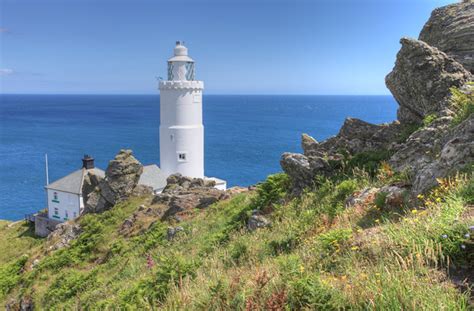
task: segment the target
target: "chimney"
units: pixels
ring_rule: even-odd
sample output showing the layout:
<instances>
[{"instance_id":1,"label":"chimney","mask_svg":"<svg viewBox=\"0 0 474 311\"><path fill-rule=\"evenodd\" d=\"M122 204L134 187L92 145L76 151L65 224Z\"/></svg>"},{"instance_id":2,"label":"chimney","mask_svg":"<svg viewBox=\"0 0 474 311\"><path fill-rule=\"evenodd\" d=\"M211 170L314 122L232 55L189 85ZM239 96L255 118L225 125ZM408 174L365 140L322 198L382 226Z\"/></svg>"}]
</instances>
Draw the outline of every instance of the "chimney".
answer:
<instances>
[{"instance_id":1,"label":"chimney","mask_svg":"<svg viewBox=\"0 0 474 311\"><path fill-rule=\"evenodd\" d=\"M84 155L83 160L82 158L83 165L82 167L86 169L93 169L94 167L94 158L88 155Z\"/></svg>"}]
</instances>

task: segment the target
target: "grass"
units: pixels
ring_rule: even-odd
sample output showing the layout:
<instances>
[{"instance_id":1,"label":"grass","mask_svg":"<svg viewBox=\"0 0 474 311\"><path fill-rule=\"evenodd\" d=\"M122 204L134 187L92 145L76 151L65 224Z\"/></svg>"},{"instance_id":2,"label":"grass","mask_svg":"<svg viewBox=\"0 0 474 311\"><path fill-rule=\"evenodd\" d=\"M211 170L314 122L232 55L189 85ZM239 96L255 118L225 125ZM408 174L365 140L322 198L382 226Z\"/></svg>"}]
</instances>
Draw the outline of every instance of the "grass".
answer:
<instances>
[{"instance_id":1,"label":"grass","mask_svg":"<svg viewBox=\"0 0 474 311\"><path fill-rule=\"evenodd\" d=\"M453 126L457 125L468 118L468 117L474 113L474 83L468 83L468 90L462 91L455 87L450 88L451 94L450 102L455 112L454 119L453 117L452 124Z\"/></svg>"},{"instance_id":2,"label":"grass","mask_svg":"<svg viewBox=\"0 0 474 311\"><path fill-rule=\"evenodd\" d=\"M449 269L455 266L471 266L468 255L461 247L466 241L467 228L474 221L468 210L474 200L472 171L440 181L440 186L419 199L417 205L391 210L373 201L350 208L343 207L346 198L362 188L379 186L399 179L386 164L368 157L374 164L372 174L360 169L365 163L360 163L348 174L318 180L316 188L306 190L300 197L292 198L287 195L288 180L285 174L272 175L254 191L215 204L204 210L193 210L179 225L185 229L171 241L166 238L168 223L159 221L131 236L120 234L120 226L141 204L150 205L152 198L133 198L102 214L85 216L79 220L85 232L67 248L52 252L48 250L48 241L21 234L29 228L19 223L9 227L4 222L0 226L0 253L11 252L0 263L0 300L4 305L9 299L28 296L32 298L39 309L82 309L249 310L315 309L324 310L469 310L469 297L448 281ZM259 209L271 220L272 226L250 232L244 226L253 209ZM25 246L21 251L6 242ZM30 265L36 258L39 262L33 269Z\"/></svg>"}]
</instances>

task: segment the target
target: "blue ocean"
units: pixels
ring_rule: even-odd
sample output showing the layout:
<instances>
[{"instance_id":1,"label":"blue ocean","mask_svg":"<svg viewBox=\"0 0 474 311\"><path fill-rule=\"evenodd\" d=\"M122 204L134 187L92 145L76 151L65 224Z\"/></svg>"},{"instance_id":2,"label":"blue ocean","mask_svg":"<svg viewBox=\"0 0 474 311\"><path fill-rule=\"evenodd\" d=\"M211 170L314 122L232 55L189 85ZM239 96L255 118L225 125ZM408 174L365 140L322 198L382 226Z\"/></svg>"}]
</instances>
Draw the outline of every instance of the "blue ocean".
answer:
<instances>
[{"instance_id":1,"label":"blue ocean","mask_svg":"<svg viewBox=\"0 0 474 311\"><path fill-rule=\"evenodd\" d=\"M105 169L109 160L122 148L132 149L136 157L144 164L159 163L159 95L0 95L0 219L16 220L45 207L44 187L45 183L44 155L48 153L50 182L60 178L81 167L83 154L91 154L96 160L96 166ZM318 140L322 140L337 133L345 118L351 116L375 123L389 122L395 119L397 105L392 96L311 96L255 95L205 95L203 100L205 135L205 171L207 176L214 176L227 180L229 186L254 184L264 179L267 175L281 170L279 164L280 155L285 151L301 152L300 137L303 132L310 134Z\"/></svg>"}]
</instances>

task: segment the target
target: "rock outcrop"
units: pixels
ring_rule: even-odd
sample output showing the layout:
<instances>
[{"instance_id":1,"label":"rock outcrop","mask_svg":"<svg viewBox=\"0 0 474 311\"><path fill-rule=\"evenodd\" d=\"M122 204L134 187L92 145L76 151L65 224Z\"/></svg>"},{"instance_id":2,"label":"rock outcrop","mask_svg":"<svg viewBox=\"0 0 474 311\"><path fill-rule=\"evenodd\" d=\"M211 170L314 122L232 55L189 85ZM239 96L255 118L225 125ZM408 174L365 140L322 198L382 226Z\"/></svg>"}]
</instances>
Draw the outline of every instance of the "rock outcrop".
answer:
<instances>
[{"instance_id":1,"label":"rock outcrop","mask_svg":"<svg viewBox=\"0 0 474 311\"><path fill-rule=\"evenodd\" d=\"M451 87L460 87L466 84L472 77L471 73L465 69L462 65L436 48L416 39L403 38L399 41L402 45L402 49L398 52L396 62L392 72L387 75L386 80L386 84L400 106L397 114L398 118L401 123L415 123L420 124L426 116L431 114L440 115L444 113L448 106L448 100Z\"/></svg>"},{"instance_id":2,"label":"rock outcrop","mask_svg":"<svg viewBox=\"0 0 474 311\"><path fill-rule=\"evenodd\" d=\"M128 198L134 193L140 193L149 192L149 189L136 189L140 177L143 171L143 166L133 155L131 150L122 150L110 161L105 174L105 179L89 172L84 180L83 189L82 189L85 208L83 213L99 213L111 208L116 204Z\"/></svg>"},{"instance_id":3,"label":"rock outcrop","mask_svg":"<svg viewBox=\"0 0 474 311\"><path fill-rule=\"evenodd\" d=\"M168 177L167 184L163 192L155 196L151 204L163 204L168 207L161 218L166 219L194 208L205 208L218 201L230 197L225 191L214 188L215 182L206 180L199 178L191 178L183 176L179 174L175 174Z\"/></svg>"},{"instance_id":4,"label":"rock outcrop","mask_svg":"<svg viewBox=\"0 0 474 311\"><path fill-rule=\"evenodd\" d=\"M472 73L474 73L474 2L469 0L463 2L450 5L435 9L432 13L428 21L424 26L419 36L419 40L423 41L432 46L437 48L456 60Z\"/></svg>"},{"instance_id":5,"label":"rock outcrop","mask_svg":"<svg viewBox=\"0 0 474 311\"><path fill-rule=\"evenodd\" d=\"M254 210L249 218L247 222L247 229L250 231L254 231L260 228L271 226L271 221L266 218L262 213L260 210Z\"/></svg>"},{"instance_id":6,"label":"rock outcrop","mask_svg":"<svg viewBox=\"0 0 474 311\"><path fill-rule=\"evenodd\" d=\"M65 222L57 225L55 231L48 235L47 242L47 250L52 251L60 249L69 246L71 242L77 238L83 231L79 224L74 222Z\"/></svg>"},{"instance_id":7,"label":"rock outcrop","mask_svg":"<svg viewBox=\"0 0 474 311\"><path fill-rule=\"evenodd\" d=\"M409 171L412 177L411 194L417 194L426 191L437 184L437 178L444 177L474 161L473 144L474 136L472 115L458 126L452 127L453 116L456 112L451 102L451 88L456 87L466 92L472 92L472 88L468 87L468 82L472 80L474 40L474 3L467 1L435 10L420 35L421 40L401 38L402 47L398 53L394 69L386 76L386 84L399 104L398 120L388 124L374 125L358 119L347 118L337 135L319 143L309 135L303 134L301 145L304 153L283 153L280 162L282 169L291 178L293 195L300 194L304 188L314 186L317 175L330 176L340 167L340 160L352 155L384 151L392 155L388 162L396 172ZM401 199L401 192L406 193L407 189L397 190L391 187L388 205L397 205ZM347 202L349 207L373 195L370 191L361 193L361 197ZM406 130L415 126L420 128L411 134ZM429 115L430 122L424 122Z\"/></svg>"}]
</instances>

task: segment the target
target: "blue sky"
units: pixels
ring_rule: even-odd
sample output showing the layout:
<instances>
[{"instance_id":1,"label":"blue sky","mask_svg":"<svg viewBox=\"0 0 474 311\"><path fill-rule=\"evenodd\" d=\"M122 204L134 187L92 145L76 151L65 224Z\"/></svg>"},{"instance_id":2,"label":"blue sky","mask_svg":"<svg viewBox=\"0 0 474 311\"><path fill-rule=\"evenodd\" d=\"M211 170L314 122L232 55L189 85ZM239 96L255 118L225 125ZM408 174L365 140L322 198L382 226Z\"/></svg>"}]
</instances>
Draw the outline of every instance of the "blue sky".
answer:
<instances>
[{"instance_id":1,"label":"blue sky","mask_svg":"<svg viewBox=\"0 0 474 311\"><path fill-rule=\"evenodd\" d=\"M170 57L176 40L184 40L197 64L197 79L204 80L207 94L388 94L384 81L385 76L393 67L401 36L416 37L434 8L453 2L440 0L285 0L219 0L150 1L138 0L0 0L1 93L139 94L157 94L155 76L166 76L166 59Z\"/></svg>"}]
</instances>

